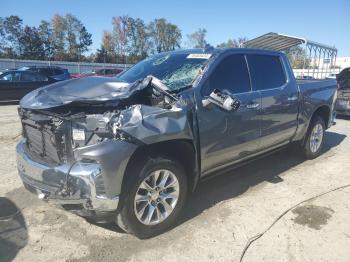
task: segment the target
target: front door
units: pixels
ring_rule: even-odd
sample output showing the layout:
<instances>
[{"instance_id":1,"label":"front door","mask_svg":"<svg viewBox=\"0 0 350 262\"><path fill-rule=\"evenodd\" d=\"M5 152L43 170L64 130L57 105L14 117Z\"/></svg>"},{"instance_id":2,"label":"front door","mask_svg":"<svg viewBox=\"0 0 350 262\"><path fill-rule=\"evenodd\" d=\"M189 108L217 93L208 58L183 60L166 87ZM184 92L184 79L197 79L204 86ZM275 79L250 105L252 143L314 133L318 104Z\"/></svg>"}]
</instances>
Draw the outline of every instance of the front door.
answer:
<instances>
[{"instance_id":1,"label":"front door","mask_svg":"<svg viewBox=\"0 0 350 262\"><path fill-rule=\"evenodd\" d=\"M202 87L200 95L202 100L206 97L215 89L219 90L222 93L237 98L240 102L240 107L234 111L226 111L218 106L213 104L205 107L199 101L197 112L201 150L202 173L204 174L252 154L259 148L260 124L258 113L260 109L261 101L259 92L253 92L251 89L248 70L245 56L240 54L231 54L222 58L210 74L206 82Z\"/></svg>"}]
</instances>

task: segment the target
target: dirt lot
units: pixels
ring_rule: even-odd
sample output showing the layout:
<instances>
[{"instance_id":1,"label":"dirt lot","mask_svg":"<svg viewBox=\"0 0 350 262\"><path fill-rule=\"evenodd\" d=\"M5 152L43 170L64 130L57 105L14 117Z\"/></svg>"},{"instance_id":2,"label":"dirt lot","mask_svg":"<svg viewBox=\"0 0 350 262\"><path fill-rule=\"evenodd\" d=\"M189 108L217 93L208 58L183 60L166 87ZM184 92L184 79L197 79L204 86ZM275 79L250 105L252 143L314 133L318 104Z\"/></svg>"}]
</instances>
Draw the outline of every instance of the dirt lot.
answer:
<instances>
[{"instance_id":1,"label":"dirt lot","mask_svg":"<svg viewBox=\"0 0 350 262\"><path fill-rule=\"evenodd\" d=\"M197 191L191 195L185 212L175 228L164 234L149 240L139 240L132 236L121 233L112 225L98 226L87 222L81 218L40 201L24 189L17 174L14 149L20 130L15 105L0 106L0 176L0 257L0 261L193 261L238 261L248 239L264 231L287 209L306 199L350 183L350 119L338 119L337 125L327 131L325 151L317 160L306 161L289 150L284 150L226 174L201 183ZM350 187L345 187L303 203L285 214L260 238L251 244L242 261L350 261ZM3 217L16 212L16 208L19 212L14 216Z\"/></svg>"}]
</instances>

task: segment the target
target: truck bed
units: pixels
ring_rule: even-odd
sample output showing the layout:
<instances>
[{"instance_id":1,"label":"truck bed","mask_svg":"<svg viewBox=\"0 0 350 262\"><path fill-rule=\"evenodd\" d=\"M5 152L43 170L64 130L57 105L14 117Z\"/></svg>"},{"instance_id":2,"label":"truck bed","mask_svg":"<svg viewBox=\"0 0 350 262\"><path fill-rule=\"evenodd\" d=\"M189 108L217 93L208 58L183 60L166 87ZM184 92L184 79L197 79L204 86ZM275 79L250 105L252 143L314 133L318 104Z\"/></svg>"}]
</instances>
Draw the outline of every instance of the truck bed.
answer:
<instances>
[{"instance_id":1,"label":"truck bed","mask_svg":"<svg viewBox=\"0 0 350 262\"><path fill-rule=\"evenodd\" d=\"M332 79L314 79L310 80L296 80L298 85L301 90L306 90L304 91L311 89L315 89L315 91L319 89L325 89L332 88L336 88L337 84L336 80Z\"/></svg>"},{"instance_id":2,"label":"truck bed","mask_svg":"<svg viewBox=\"0 0 350 262\"><path fill-rule=\"evenodd\" d=\"M297 84L303 84L312 83L319 82L332 81L336 81L332 79L296 79Z\"/></svg>"}]
</instances>

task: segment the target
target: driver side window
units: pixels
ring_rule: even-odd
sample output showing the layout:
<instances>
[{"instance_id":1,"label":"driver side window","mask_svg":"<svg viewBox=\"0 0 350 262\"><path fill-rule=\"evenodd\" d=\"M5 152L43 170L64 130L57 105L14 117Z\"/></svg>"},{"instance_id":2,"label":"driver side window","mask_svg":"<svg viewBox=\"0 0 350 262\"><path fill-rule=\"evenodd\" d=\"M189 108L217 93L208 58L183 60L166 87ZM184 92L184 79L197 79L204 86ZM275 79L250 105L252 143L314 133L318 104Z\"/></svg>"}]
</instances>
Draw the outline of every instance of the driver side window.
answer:
<instances>
[{"instance_id":1,"label":"driver side window","mask_svg":"<svg viewBox=\"0 0 350 262\"><path fill-rule=\"evenodd\" d=\"M216 66L204 87L203 94L204 96L208 96L214 89L216 89L224 93L228 93L235 94L249 92L251 91L248 69L244 55L238 54L234 54L226 57Z\"/></svg>"}]
</instances>

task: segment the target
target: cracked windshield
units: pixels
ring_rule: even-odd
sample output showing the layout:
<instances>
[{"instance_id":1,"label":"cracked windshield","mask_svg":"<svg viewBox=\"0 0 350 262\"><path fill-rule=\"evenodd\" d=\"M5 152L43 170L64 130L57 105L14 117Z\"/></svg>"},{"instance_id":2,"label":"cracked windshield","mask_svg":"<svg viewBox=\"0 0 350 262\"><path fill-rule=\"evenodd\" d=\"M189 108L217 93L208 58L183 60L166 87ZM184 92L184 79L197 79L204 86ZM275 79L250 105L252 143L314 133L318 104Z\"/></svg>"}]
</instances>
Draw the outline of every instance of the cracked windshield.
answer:
<instances>
[{"instance_id":1,"label":"cracked windshield","mask_svg":"<svg viewBox=\"0 0 350 262\"><path fill-rule=\"evenodd\" d=\"M192 84L195 79L207 62L210 56L211 55L195 54L163 54L161 55L156 55L137 64L131 68L119 77L120 80L130 83L144 78L150 75L154 76L161 80L170 90L175 92Z\"/></svg>"}]
</instances>

